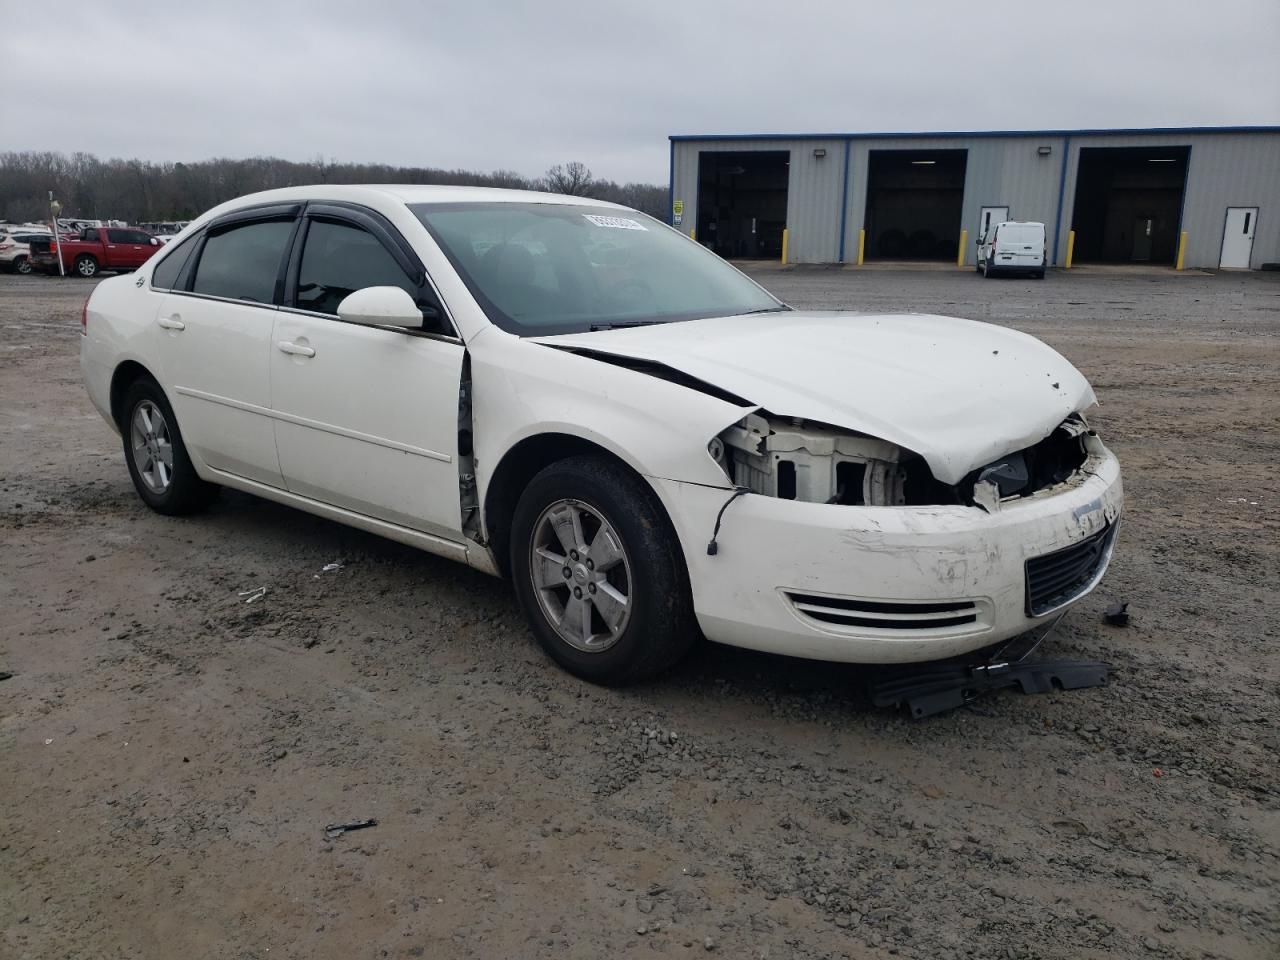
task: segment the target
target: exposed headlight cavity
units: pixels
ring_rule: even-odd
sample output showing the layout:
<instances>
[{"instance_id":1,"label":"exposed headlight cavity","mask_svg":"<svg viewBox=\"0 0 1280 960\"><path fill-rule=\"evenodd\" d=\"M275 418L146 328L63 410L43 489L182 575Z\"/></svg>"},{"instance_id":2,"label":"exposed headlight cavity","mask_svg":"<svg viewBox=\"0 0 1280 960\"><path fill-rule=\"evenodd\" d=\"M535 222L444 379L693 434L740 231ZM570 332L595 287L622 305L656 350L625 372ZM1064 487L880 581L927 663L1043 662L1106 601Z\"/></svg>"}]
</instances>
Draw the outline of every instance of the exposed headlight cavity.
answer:
<instances>
[{"instance_id":1,"label":"exposed headlight cavity","mask_svg":"<svg viewBox=\"0 0 1280 960\"><path fill-rule=\"evenodd\" d=\"M735 486L756 494L804 502L869 506L944 505L979 506L993 513L1002 501L1037 495L1081 477L1087 457L1101 455L1104 447L1079 414L1072 415L1040 442L1009 454L968 474L958 485L937 482L920 456L889 442L810 421L758 412L750 415L722 432L708 444L708 451Z\"/></svg>"},{"instance_id":2,"label":"exposed headlight cavity","mask_svg":"<svg viewBox=\"0 0 1280 960\"><path fill-rule=\"evenodd\" d=\"M736 485L766 496L817 503L891 506L905 503L904 490L905 473L900 464L904 452L894 444L803 420L752 414L719 435L720 447L713 442L708 449Z\"/></svg>"}]
</instances>

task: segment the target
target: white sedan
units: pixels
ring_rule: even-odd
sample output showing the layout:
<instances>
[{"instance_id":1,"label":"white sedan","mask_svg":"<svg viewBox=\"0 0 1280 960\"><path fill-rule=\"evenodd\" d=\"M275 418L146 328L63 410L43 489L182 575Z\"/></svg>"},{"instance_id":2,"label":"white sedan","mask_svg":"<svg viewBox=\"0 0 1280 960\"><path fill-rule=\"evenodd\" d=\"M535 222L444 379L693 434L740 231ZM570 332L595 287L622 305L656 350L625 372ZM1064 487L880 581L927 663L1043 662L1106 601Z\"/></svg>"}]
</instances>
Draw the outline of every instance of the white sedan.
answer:
<instances>
[{"instance_id":1,"label":"white sedan","mask_svg":"<svg viewBox=\"0 0 1280 960\"><path fill-rule=\"evenodd\" d=\"M511 579L537 640L566 669L597 682L622 683L650 676L677 661L699 634L726 644L831 661L898 663L938 659L988 647L1036 627L1095 588L1109 562L1123 504L1119 465L1083 419L1096 400L1087 380L1053 349L1018 331L950 317L794 311L691 239L636 211L587 199L480 188L319 186L248 195L207 212L136 273L101 281L84 307L81 364L90 399L120 436L138 496L161 514L191 513L229 486L385 536Z\"/></svg>"}]
</instances>

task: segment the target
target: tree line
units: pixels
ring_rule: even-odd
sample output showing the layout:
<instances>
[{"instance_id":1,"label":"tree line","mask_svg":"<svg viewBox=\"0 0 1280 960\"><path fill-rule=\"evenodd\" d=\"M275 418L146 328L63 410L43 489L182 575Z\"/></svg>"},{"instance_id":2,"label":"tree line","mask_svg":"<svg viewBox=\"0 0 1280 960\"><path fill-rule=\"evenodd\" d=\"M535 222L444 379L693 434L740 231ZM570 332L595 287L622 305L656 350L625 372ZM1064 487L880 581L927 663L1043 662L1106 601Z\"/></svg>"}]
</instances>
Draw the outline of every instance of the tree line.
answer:
<instances>
[{"instance_id":1,"label":"tree line","mask_svg":"<svg viewBox=\"0 0 1280 960\"><path fill-rule=\"evenodd\" d=\"M305 184L396 183L481 186L552 191L621 203L665 220L669 195L666 186L640 183L620 183L596 177L579 161L552 167L543 177L529 178L512 171L477 172L458 169L346 163L320 159L300 163L269 156L240 159L220 158L194 162L156 162L115 158L104 160L86 152L0 152L0 219L16 222L48 220L48 191L63 205L60 216L87 219L118 219L133 223L190 219L226 200L261 190Z\"/></svg>"}]
</instances>

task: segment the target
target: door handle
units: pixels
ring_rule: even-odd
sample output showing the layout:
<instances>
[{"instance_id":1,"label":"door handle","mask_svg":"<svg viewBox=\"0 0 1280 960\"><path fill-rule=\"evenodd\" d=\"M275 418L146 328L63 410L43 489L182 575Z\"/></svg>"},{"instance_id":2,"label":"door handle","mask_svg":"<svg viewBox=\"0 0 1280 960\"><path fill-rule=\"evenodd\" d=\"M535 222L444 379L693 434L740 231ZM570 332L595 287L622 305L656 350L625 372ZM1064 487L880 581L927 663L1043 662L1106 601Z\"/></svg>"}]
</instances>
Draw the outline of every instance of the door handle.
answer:
<instances>
[{"instance_id":1,"label":"door handle","mask_svg":"<svg viewBox=\"0 0 1280 960\"><path fill-rule=\"evenodd\" d=\"M289 341L278 341L277 346L280 351L287 354L308 358L315 357L315 349Z\"/></svg>"},{"instance_id":2,"label":"door handle","mask_svg":"<svg viewBox=\"0 0 1280 960\"><path fill-rule=\"evenodd\" d=\"M158 325L163 328L169 330L181 331L185 329L185 323L176 315L172 317L162 317L157 320Z\"/></svg>"}]
</instances>

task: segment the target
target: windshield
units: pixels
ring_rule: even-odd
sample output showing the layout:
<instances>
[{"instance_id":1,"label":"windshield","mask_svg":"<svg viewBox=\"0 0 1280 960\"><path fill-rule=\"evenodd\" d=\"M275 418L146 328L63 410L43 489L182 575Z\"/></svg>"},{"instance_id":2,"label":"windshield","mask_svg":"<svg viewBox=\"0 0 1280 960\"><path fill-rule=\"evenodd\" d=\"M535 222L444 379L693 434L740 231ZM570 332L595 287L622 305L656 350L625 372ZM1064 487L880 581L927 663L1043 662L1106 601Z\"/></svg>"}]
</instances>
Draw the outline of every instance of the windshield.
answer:
<instances>
[{"instance_id":1,"label":"windshield","mask_svg":"<svg viewBox=\"0 0 1280 960\"><path fill-rule=\"evenodd\" d=\"M411 209L433 235L492 322L508 331L525 337L787 309L748 278L710 252L648 216L626 209L552 203L496 203L411 204Z\"/></svg>"}]
</instances>

